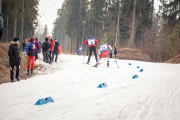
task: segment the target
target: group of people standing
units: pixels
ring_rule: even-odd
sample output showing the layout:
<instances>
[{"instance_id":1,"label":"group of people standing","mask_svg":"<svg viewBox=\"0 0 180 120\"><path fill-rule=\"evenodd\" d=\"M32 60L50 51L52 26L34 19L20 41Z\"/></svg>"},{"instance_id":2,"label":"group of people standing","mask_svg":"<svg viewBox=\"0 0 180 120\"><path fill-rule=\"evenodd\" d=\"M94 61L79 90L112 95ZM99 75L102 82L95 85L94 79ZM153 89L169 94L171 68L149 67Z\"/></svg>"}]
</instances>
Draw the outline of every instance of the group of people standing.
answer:
<instances>
[{"instance_id":1,"label":"group of people standing","mask_svg":"<svg viewBox=\"0 0 180 120\"><path fill-rule=\"evenodd\" d=\"M38 60L38 54L41 53L41 49L42 49L43 57L43 61L51 64L54 60L54 56L56 56L55 58L55 62L57 62L58 54L60 54L61 50L61 48L57 40L55 39L50 38L46 37L45 39L45 43L44 41L43 44L40 43L37 38L29 38L25 40L22 44L22 50L26 52L27 54L27 75L31 75L34 74L34 63L37 58ZM10 42L10 44L8 52L9 60L10 70L10 74L11 82L14 82L14 69L16 66L16 72L15 79L19 81L20 80L19 75L21 60L19 44L19 38L14 38L14 40Z\"/></svg>"},{"instance_id":2,"label":"group of people standing","mask_svg":"<svg viewBox=\"0 0 180 120\"><path fill-rule=\"evenodd\" d=\"M97 67L99 63L99 61L100 60L104 57L108 58L107 59L107 65L109 68L109 57L112 58L113 51L111 46L109 44L105 43L102 44L99 49L99 59L98 61L98 58L96 50L96 45L100 44L99 43L99 41L93 37L92 35L88 37L89 38L84 41L84 45L88 45L89 49L89 51L88 60L86 64L89 64L91 58L92 52L94 53L96 61L96 65L95 63L94 67ZM114 48L114 53L115 59L116 61L117 50L115 46Z\"/></svg>"},{"instance_id":3,"label":"group of people standing","mask_svg":"<svg viewBox=\"0 0 180 120\"><path fill-rule=\"evenodd\" d=\"M59 42L55 39L51 39L47 37L46 36L45 40L42 45L43 60L43 61L47 63L52 64L52 62L55 62L53 61L57 62L58 56L58 54L59 56L61 52L61 48ZM55 56L55 61L54 59Z\"/></svg>"}]
</instances>

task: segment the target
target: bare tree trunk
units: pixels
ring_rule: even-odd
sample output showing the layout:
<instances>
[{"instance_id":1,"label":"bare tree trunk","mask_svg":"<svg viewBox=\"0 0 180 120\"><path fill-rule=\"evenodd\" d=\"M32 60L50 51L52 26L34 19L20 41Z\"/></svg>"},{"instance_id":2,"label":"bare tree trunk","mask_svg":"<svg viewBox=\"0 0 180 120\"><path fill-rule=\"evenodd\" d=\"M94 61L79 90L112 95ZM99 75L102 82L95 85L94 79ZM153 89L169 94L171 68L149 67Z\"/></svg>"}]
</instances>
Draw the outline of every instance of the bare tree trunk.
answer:
<instances>
[{"instance_id":1,"label":"bare tree trunk","mask_svg":"<svg viewBox=\"0 0 180 120\"><path fill-rule=\"evenodd\" d=\"M81 22L81 16L82 4L82 0L80 0L79 14L78 26L77 37L77 50L81 44L81 40L80 37L81 39L80 35L81 36L80 32Z\"/></svg>"},{"instance_id":2,"label":"bare tree trunk","mask_svg":"<svg viewBox=\"0 0 180 120\"><path fill-rule=\"evenodd\" d=\"M152 4L153 8L151 14L151 19L153 20L154 8L154 0L152 0Z\"/></svg>"},{"instance_id":3,"label":"bare tree trunk","mask_svg":"<svg viewBox=\"0 0 180 120\"><path fill-rule=\"evenodd\" d=\"M14 32L13 37L16 37L17 33L17 15L16 17L17 13L17 5L16 8L14 23Z\"/></svg>"},{"instance_id":4,"label":"bare tree trunk","mask_svg":"<svg viewBox=\"0 0 180 120\"><path fill-rule=\"evenodd\" d=\"M1 14L2 4L2 0L0 0L0 12Z\"/></svg>"},{"instance_id":5,"label":"bare tree trunk","mask_svg":"<svg viewBox=\"0 0 180 120\"><path fill-rule=\"evenodd\" d=\"M8 28L8 23L9 25L8 21L9 23L9 19L7 15L7 19L6 23L7 21L6 28L6 34L5 41L9 40L8 39L8 31L9 33Z\"/></svg>"},{"instance_id":6,"label":"bare tree trunk","mask_svg":"<svg viewBox=\"0 0 180 120\"><path fill-rule=\"evenodd\" d=\"M119 5L118 18L117 24L116 33L115 44L115 48L117 45L117 41L119 33L119 25L120 13L120 2Z\"/></svg>"},{"instance_id":7,"label":"bare tree trunk","mask_svg":"<svg viewBox=\"0 0 180 120\"><path fill-rule=\"evenodd\" d=\"M132 23L131 32L130 39L130 43L129 43L131 48L135 47L134 46L135 32L136 31L135 28L135 23L136 19L135 21L136 13L136 0L134 0L133 8L133 12Z\"/></svg>"},{"instance_id":8,"label":"bare tree trunk","mask_svg":"<svg viewBox=\"0 0 180 120\"><path fill-rule=\"evenodd\" d=\"M91 34L94 35L95 22L95 18L93 13L91 14L92 16L90 17L94 18L92 20L92 29ZM94 2L95 1L91 0L91 13L93 11L95 7L94 6Z\"/></svg>"},{"instance_id":9,"label":"bare tree trunk","mask_svg":"<svg viewBox=\"0 0 180 120\"><path fill-rule=\"evenodd\" d=\"M21 37L22 42L24 40L23 36L25 35L23 35L24 33L23 28L24 30L24 0L22 0L22 26L21 31L22 37L21 35L22 39Z\"/></svg>"}]
</instances>

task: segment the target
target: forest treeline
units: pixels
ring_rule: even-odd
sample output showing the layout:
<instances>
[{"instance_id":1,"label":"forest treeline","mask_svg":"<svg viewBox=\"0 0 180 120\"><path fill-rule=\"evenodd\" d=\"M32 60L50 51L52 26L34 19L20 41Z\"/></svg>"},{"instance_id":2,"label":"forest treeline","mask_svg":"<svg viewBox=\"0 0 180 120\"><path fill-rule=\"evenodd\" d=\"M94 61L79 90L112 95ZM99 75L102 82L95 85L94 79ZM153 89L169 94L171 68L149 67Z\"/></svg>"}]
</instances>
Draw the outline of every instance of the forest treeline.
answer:
<instances>
[{"instance_id":1,"label":"forest treeline","mask_svg":"<svg viewBox=\"0 0 180 120\"><path fill-rule=\"evenodd\" d=\"M107 42L114 47L123 48L136 48L146 52L150 56L153 61L157 61L162 62L167 60L175 56L180 53L180 0L65 0L62 6L57 12L57 17L54 22L53 37L59 40L64 52L74 53L78 47L82 45L83 40L87 38L89 35L93 35L101 42L99 43ZM2 10L4 21L4 40L9 40L13 38L11 37L17 36L23 39L27 36L35 35L42 39L48 35L46 25L41 32L40 25L37 19L38 13L38 7L39 0L2 0ZM156 8L158 12L155 12L155 5L156 7L159 1L159 8Z\"/></svg>"},{"instance_id":2,"label":"forest treeline","mask_svg":"<svg viewBox=\"0 0 180 120\"><path fill-rule=\"evenodd\" d=\"M1 11L3 15L4 25L3 34L3 38L1 41L1 42L8 41L13 39L13 37L19 37L21 42L27 37L33 36L37 27L38 23L37 16L38 18L38 8L39 0L0 0L1 6Z\"/></svg>"}]
</instances>

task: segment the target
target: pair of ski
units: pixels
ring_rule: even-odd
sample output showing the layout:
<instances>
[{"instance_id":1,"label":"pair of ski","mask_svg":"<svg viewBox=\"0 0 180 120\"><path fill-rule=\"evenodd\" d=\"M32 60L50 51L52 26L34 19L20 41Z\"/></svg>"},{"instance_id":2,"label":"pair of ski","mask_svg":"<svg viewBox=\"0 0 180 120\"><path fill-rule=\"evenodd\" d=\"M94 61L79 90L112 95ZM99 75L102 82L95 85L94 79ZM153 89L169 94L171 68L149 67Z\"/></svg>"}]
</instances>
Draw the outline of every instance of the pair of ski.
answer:
<instances>
[{"instance_id":1,"label":"pair of ski","mask_svg":"<svg viewBox=\"0 0 180 120\"><path fill-rule=\"evenodd\" d=\"M93 66L91 67L97 67L98 65L98 63ZM107 67L109 67L109 61L107 61Z\"/></svg>"}]
</instances>

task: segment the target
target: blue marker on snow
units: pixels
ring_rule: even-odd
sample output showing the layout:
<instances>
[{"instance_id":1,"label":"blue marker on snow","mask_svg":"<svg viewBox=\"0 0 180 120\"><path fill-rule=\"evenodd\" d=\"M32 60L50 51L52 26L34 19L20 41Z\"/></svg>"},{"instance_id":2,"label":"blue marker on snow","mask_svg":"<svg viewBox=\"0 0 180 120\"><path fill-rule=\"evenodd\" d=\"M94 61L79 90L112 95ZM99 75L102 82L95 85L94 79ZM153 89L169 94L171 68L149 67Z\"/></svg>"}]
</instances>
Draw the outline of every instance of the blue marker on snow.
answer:
<instances>
[{"instance_id":1,"label":"blue marker on snow","mask_svg":"<svg viewBox=\"0 0 180 120\"><path fill-rule=\"evenodd\" d=\"M138 78L138 75L135 75L131 78L134 79Z\"/></svg>"},{"instance_id":2,"label":"blue marker on snow","mask_svg":"<svg viewBox=\"0 0 180 120\"><path fill-rule=\"evenodd\" d=\"M100 84L99 84L98 88L103 88L107 87L107 84L106 83L102 83Z\"/></svg>"}]
</instances>

